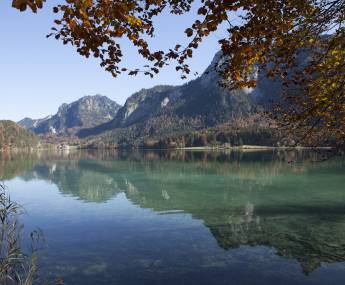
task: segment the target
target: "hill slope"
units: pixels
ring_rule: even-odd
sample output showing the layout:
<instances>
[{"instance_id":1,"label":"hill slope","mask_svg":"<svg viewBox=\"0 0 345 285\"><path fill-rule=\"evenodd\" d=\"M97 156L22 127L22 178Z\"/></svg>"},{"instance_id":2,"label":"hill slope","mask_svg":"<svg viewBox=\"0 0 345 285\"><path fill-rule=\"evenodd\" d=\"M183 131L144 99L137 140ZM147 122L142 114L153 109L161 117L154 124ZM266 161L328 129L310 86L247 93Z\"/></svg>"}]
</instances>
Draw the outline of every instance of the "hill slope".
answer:
<instances>
[{"instance_id":1,"label":"hill slope","mask_svg":"<svg viewBox=\"0 0 345 285\"><path fill-rule=\"evenodd\" d=\"M4 120L0 122L0 149L11 148L23 148L36 147L38 143L38 138L36 135L20 126L12 121Z\"/></svg>"}]
</instances>

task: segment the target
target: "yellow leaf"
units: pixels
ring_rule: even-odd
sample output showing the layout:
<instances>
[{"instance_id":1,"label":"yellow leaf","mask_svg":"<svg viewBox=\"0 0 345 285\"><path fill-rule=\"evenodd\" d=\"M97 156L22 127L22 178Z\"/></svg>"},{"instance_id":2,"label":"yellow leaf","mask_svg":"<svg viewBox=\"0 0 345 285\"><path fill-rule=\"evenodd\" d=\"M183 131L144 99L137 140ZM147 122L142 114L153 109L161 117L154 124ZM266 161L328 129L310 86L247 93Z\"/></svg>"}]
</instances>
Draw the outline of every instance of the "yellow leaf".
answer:
<instances>
[{"instance_id":1,"label":"yellow leaf","mask_svg":"<svg viewBox=\"0 0 345 285\"><path fill-rule=\"evenodd\" d=\"M125 17L127 21L131 26L136 27L140 27L142 25L142 21L134 16L127 16Z\"/></svg>"}]
</instances>

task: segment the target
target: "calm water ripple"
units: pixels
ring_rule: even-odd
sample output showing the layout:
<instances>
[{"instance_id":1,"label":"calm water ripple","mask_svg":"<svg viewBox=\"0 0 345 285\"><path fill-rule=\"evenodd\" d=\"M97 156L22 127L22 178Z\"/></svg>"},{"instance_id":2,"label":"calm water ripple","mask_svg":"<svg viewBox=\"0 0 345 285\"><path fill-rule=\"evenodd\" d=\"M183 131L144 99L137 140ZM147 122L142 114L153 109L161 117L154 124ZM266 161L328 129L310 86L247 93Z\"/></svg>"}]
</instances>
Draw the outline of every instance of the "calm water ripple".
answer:
<instances>
[{"instance_id":1,"label":"calm water ripple","mask_svg":"<svg viewBox=\"0 0 345 285\"><path fill-rule=\"evenodd\" d=\"M345 284L345 159L336 157L320 163L321 153L291 151L287 152L222 153L218 152L134 152L120 153L79 151L67 153L0 154L0 178L4 179L13 199L24 205L27 213L22 218L26 231L37 228L44 230L46 242L40 256L41 277L50 280L61 277L66 284L284 284Z\"/></svg>"}]
</instances>

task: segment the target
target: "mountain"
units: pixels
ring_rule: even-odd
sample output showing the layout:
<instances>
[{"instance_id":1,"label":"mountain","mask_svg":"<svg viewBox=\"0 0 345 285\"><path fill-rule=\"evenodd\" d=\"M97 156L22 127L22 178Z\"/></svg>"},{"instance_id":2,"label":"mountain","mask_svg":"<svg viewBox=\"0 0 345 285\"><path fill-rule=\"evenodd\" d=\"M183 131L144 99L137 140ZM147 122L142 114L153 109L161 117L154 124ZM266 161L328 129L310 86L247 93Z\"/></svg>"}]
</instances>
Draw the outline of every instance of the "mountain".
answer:
<instances>
[{"instance_id":1,"label":"mountain","mask_svg":"<svg viewBox=\"0 0 345 285\"><path fill-rule=\"evenodd\" d=\"M17 124L27 129L30 129L34 127L35 123L36 120L35 120L27 117L17 122Z\"/></svg>"},{"instance_id":2,"label":"mountain","mask_svg":"<svg viewBox=\"0 0 345 285\"><path fill-rule=\"evenodd\" d=\"M38 138L36 135L15 123L15 122L7 120L2 120L0 123L0 149L13 148L27 148L36 147L38 144Z\"/></svg>"},{"instance_id":3,"label":"mountain","mask_svg":"<svg viewBox=\"0 0 345 285\"><path fill-rule=\"evenodd\" d=\"M53 116L48 116L42 119L32 119L27 117L17 122L17 124L27 129L31 129L35 128L42 122L47 120L51 118Z\"/></svg>"},{"instance_id":4,"label":"mountain","mask_svg":"<svg viewBox=\"0 0 345 285\"><path fill-rule=\"evenodd\" d=\"M74 135L79 129L86 128L90 128L106 122L113 119L121 106L105 96L96 95L94 96L86 96L76 101L69 104L62 104L59 108L57 113L44 119L37 120L33 120L29 118L25 118L18 123L38 134L48 134L50 133L62 135Z\"/></svg>"},{"instance_id":5,"label":"mountain","mask_svg":"<svg viewBox=\"0 0 345 285\"><path fill-rule=\"evenodd\" d=\"M150 89L143 89L129 97L124 106L120 108L113 120L92 128L82 129L76 134L80 137L88 140L93 144L127 145L140 144L148 140L160 140L170 137L174 137L193 132L208 129L225 123L230 125L237 120L247 120L259 122L261 129L263 118L257 118L259 114L267 108L271 108L272 102L278 99L281 88L281 83L268 79L261 74L256 75L259 81L258 87L253 90L245 89L235 90L230 92L219 85L220 78L214 67L221 61L222 55L219 51L210 65L200 77L181 86L157 86ZM251 131L256 129L256 124L250 126Z\"/></svg>"},{"instance_id":6,"label":"mountain","mask_svg":"<svg viewBox=\"0 0 345 285\"><path fill-rule=\"evenodd\" d=\"M256 110L257 106L252 97L246 90L237 90L230 93L226 90L219 86L219 78L218 73L213 70L214 65L220 60L220 53L217 53L213 61L206 71L198 78L188 83L181 86L157 86L150 89L143 89L129 97L123 107L119 110L114 119L104 124L92 128L79 130L78 135L83 138L102 134L108 131L114 132L115 137L120 133L127 129L130 135L136 137L154 136L159 137L171 133L187 131L211 127L234 118L246 116L252 113Z\"/></svg>"}]
</instances>

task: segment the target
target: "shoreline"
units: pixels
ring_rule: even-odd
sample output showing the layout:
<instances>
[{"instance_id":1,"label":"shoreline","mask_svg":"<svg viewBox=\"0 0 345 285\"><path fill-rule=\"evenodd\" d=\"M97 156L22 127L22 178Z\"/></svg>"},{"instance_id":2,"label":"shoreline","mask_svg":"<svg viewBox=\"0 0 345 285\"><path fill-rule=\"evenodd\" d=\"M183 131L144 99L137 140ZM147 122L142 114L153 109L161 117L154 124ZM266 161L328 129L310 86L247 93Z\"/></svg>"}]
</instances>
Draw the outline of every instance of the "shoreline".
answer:
<instances>
[{"instance_id":1,"label":"shoreline","mask_svg":"<svg viewBox=\"0 0 345 285\"><path fill-rule=\"evenodd\" d=\"M216 146L187 147L167 148L147 148L143 147L129 148L99 148L71 146L67 148L50 147L44 148L10 148L0 149L0 153L2 152L15 151L26 151L30 152L39 151L64 151L87 150L139 150L164 151L168 150L172 151L176 150L197 151L215 151L219 150L220 151L224 150L243 151L258 151L281 150L332 150L332 147L305 147L301 146L293 147L270 146L248 145L244 145L240 146L230 146L226 147Z\"/></svg>"},{"instance_id":2,"label":"shoreline","mask_svg":"<svg viewBox=\"0 0 345 285\"><path fill-rule=\"evenodd\" d=\"M334 148L330 147L300 147L302 146L294 147L287 147L269 146L249 145L241 145L243 146L222 147L202 146L204 147L187 147L175 148L171 148L171 150L226 150L247 151L256 151L281 150L331 150ZM142 149L147 149L145 148L139 148ZM155 149L151 149L149 150L153 150ZM157 149L160 150L162 149Z\"/></svg>"}]
</instances>

